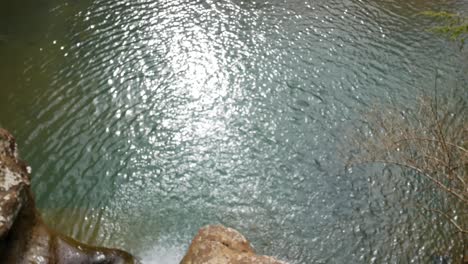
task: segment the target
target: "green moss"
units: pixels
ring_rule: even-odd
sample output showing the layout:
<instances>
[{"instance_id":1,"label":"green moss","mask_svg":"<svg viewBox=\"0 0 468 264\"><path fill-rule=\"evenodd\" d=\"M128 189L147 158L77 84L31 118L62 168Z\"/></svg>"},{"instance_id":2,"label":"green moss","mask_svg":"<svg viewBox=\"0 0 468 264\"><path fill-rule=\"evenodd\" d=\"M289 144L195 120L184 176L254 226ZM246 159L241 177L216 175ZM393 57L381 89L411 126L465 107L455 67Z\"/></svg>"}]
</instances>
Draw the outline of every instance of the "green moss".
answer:
<instances>
[{"instance_id":1,"label":"green moss","mask_svg":"<svg viewBox=\"0 0 468 264\"><path fill-rule=\"evenodd\" d=\"M422 15L437 21L440 25L429 29L430 31L441 35L453 41L459 41L462 48L466 38L468 37L468 18L464 16L458 14L441 11L426 11L419 13Z\"/></svg>"},{"instance_id":2,"label":"green moss","mask_svg":"<svg viewBox=\"0 0 468 264\"><path fill-rule=\"evenodd\" d=\"M420 14L424 16L429 17L440 19L452 19L460 17L456 14L443 11L424 11L420 13Z\"/></svg>"}]
</instances>

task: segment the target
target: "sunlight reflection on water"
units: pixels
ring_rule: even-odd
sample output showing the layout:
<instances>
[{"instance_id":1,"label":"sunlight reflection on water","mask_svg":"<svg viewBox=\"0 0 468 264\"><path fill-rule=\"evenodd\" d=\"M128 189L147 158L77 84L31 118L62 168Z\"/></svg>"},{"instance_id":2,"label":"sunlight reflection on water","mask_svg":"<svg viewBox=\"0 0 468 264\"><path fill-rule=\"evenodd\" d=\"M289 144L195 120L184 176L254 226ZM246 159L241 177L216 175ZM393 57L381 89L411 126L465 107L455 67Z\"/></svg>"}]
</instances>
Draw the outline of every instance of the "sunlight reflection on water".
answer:
<instances>
[{"instance_id":1,"label":"sunlight reflection on water","mask_svg":"<svg viewBox=\"0 0 468 264\"><path fill-rule=\"evenodd\" d=\"M419 11L443 5L449 10L463 7L437 1L230 1L117 1L95 0L81 3L73 1L48 7L29 18L40 27L43 16L51 19L34 34L16 22L18 32L0 40L0 76L5 82L5 96L0 97L0 123L15 132L34 173L33 182L38 203L51 225L80 239L95 244L122 247L142 255L147 262L175 263L182 255L196 231L205 224L220 223L240 229L260 252L298 263L424 262L440 248L451 248L457 242L438 231L446 227L419 220L417 211L405 207L417 193L417 188L401 193L399 187L408 185L408 178L396 177L376 167L346 171L336 151L348 133L360 122L358 114L380 100L392 104L411 105L417 95L431 93L435 64L440 74L440 82L450 87L459 85L461 61L456 50L422 29L431 24L416 15ZM10 19L0 15L0 22ZM0 23L0 37L5 29Z\"/></svg>"}]
</instances>

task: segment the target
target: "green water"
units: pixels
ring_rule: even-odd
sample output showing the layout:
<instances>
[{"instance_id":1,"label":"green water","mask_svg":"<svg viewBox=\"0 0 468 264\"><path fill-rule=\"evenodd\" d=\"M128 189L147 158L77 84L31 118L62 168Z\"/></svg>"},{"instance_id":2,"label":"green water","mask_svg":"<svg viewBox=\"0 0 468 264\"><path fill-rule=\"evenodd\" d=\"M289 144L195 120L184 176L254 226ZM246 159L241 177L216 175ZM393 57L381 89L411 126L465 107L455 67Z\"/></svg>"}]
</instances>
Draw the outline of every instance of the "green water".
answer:
<instances>
[{"instance_id":1,"label":"green water","mask_svg":"<svg viewBox=\"0 0 468 264\"><path fill-rule=\"evenodd\" d=\"M22 157L32 166L34 192L47 223L65 233L89 243L124 248L142 256L146 263L177 263L197 230L203 225L221 223L245 233L259 252L295 263L428 263L434 256L461 249L443 222L425 220L411 204L420 191L412 179L377 167L365 167L347 171L338 154L349 132L356 128L362 112L378 102L411 107L419 96L433 94L435 74L441 91L464 86L464 61L456 46L425 31L432 23L416 14L429 9L455 11L468 9L464 1L319 1L208 1L191 1L22 0L0 2L0 125L17 135Z\"/></svg>"}]
</instances>

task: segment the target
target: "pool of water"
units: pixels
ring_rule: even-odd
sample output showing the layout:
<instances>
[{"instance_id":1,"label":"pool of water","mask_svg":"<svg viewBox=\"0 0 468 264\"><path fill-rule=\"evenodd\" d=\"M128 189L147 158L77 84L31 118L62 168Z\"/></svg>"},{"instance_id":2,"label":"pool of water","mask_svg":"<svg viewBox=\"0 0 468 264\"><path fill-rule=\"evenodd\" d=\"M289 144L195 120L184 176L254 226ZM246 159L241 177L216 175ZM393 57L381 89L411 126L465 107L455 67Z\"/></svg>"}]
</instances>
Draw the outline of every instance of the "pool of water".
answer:
<instances>
[{"instance_id":1,"label":"pool of water","mask_svg":"<svg viewBox=\"0 0 468 264\"><path fill-rule=\"evenodd\" d=\"M303 1L175 0L85 0L20 0L0 2L0 124L16 135L24 158L32 166L35 197L48 224L67 234L89 243L123 248L142 256L146 263L178 263L196 232L202 225L220 223L238 229L251 240L258 252L296 263L427 263L435 256L459 249L459 242L447 232L446 224L422 217L411 201L421 193L412 178L375 166L346 170L338 151L346 147L346 136L356 128L361 112L369 110L377 101L393 105L412 106L418 96L433 93L436 75L439 91L463 86L464 62L456 46L426 31L432 24L417 14L425 10L468 10L467 4L462 1L330 0Z\"/></svg>"}]
</instances>

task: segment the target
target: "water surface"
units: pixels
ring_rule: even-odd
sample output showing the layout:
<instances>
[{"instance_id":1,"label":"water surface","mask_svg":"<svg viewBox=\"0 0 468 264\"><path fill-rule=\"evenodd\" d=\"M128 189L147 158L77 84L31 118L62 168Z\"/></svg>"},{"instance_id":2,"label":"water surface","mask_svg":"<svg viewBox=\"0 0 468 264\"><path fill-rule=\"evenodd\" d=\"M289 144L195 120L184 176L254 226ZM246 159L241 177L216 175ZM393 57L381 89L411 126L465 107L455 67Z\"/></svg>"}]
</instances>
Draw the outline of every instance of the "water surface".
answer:
<instances>
[{"instance_id":1,"label":"water surface","mask_svg":"<svg viewBox=\"0 0 468 264\"><path fill-rule=\"evenodd\" d=\"M417 14L427 9L468 10L464 1L279 1L208 1L51 0L47 1L23 0L0 4L0 125L12 131L17 136L23 158L33 167L33 184L38 204L49 225L88 243L124 248L142 256L149 263L177 263L197 230L203 225L219 223L239 229L251 240L258 252L296 263L427 263L433 256L460 249L456 238L450 236L444 223L422 217L410 201L420 193L412 178L375 166L346 170L338 154L348 135L358 124L359 114L378 102L412 107L418 95L433 94L435 74L442 92L463 85L463 61L456 46L425 31L432 23Z\"/></svg>"}]
</instances>

